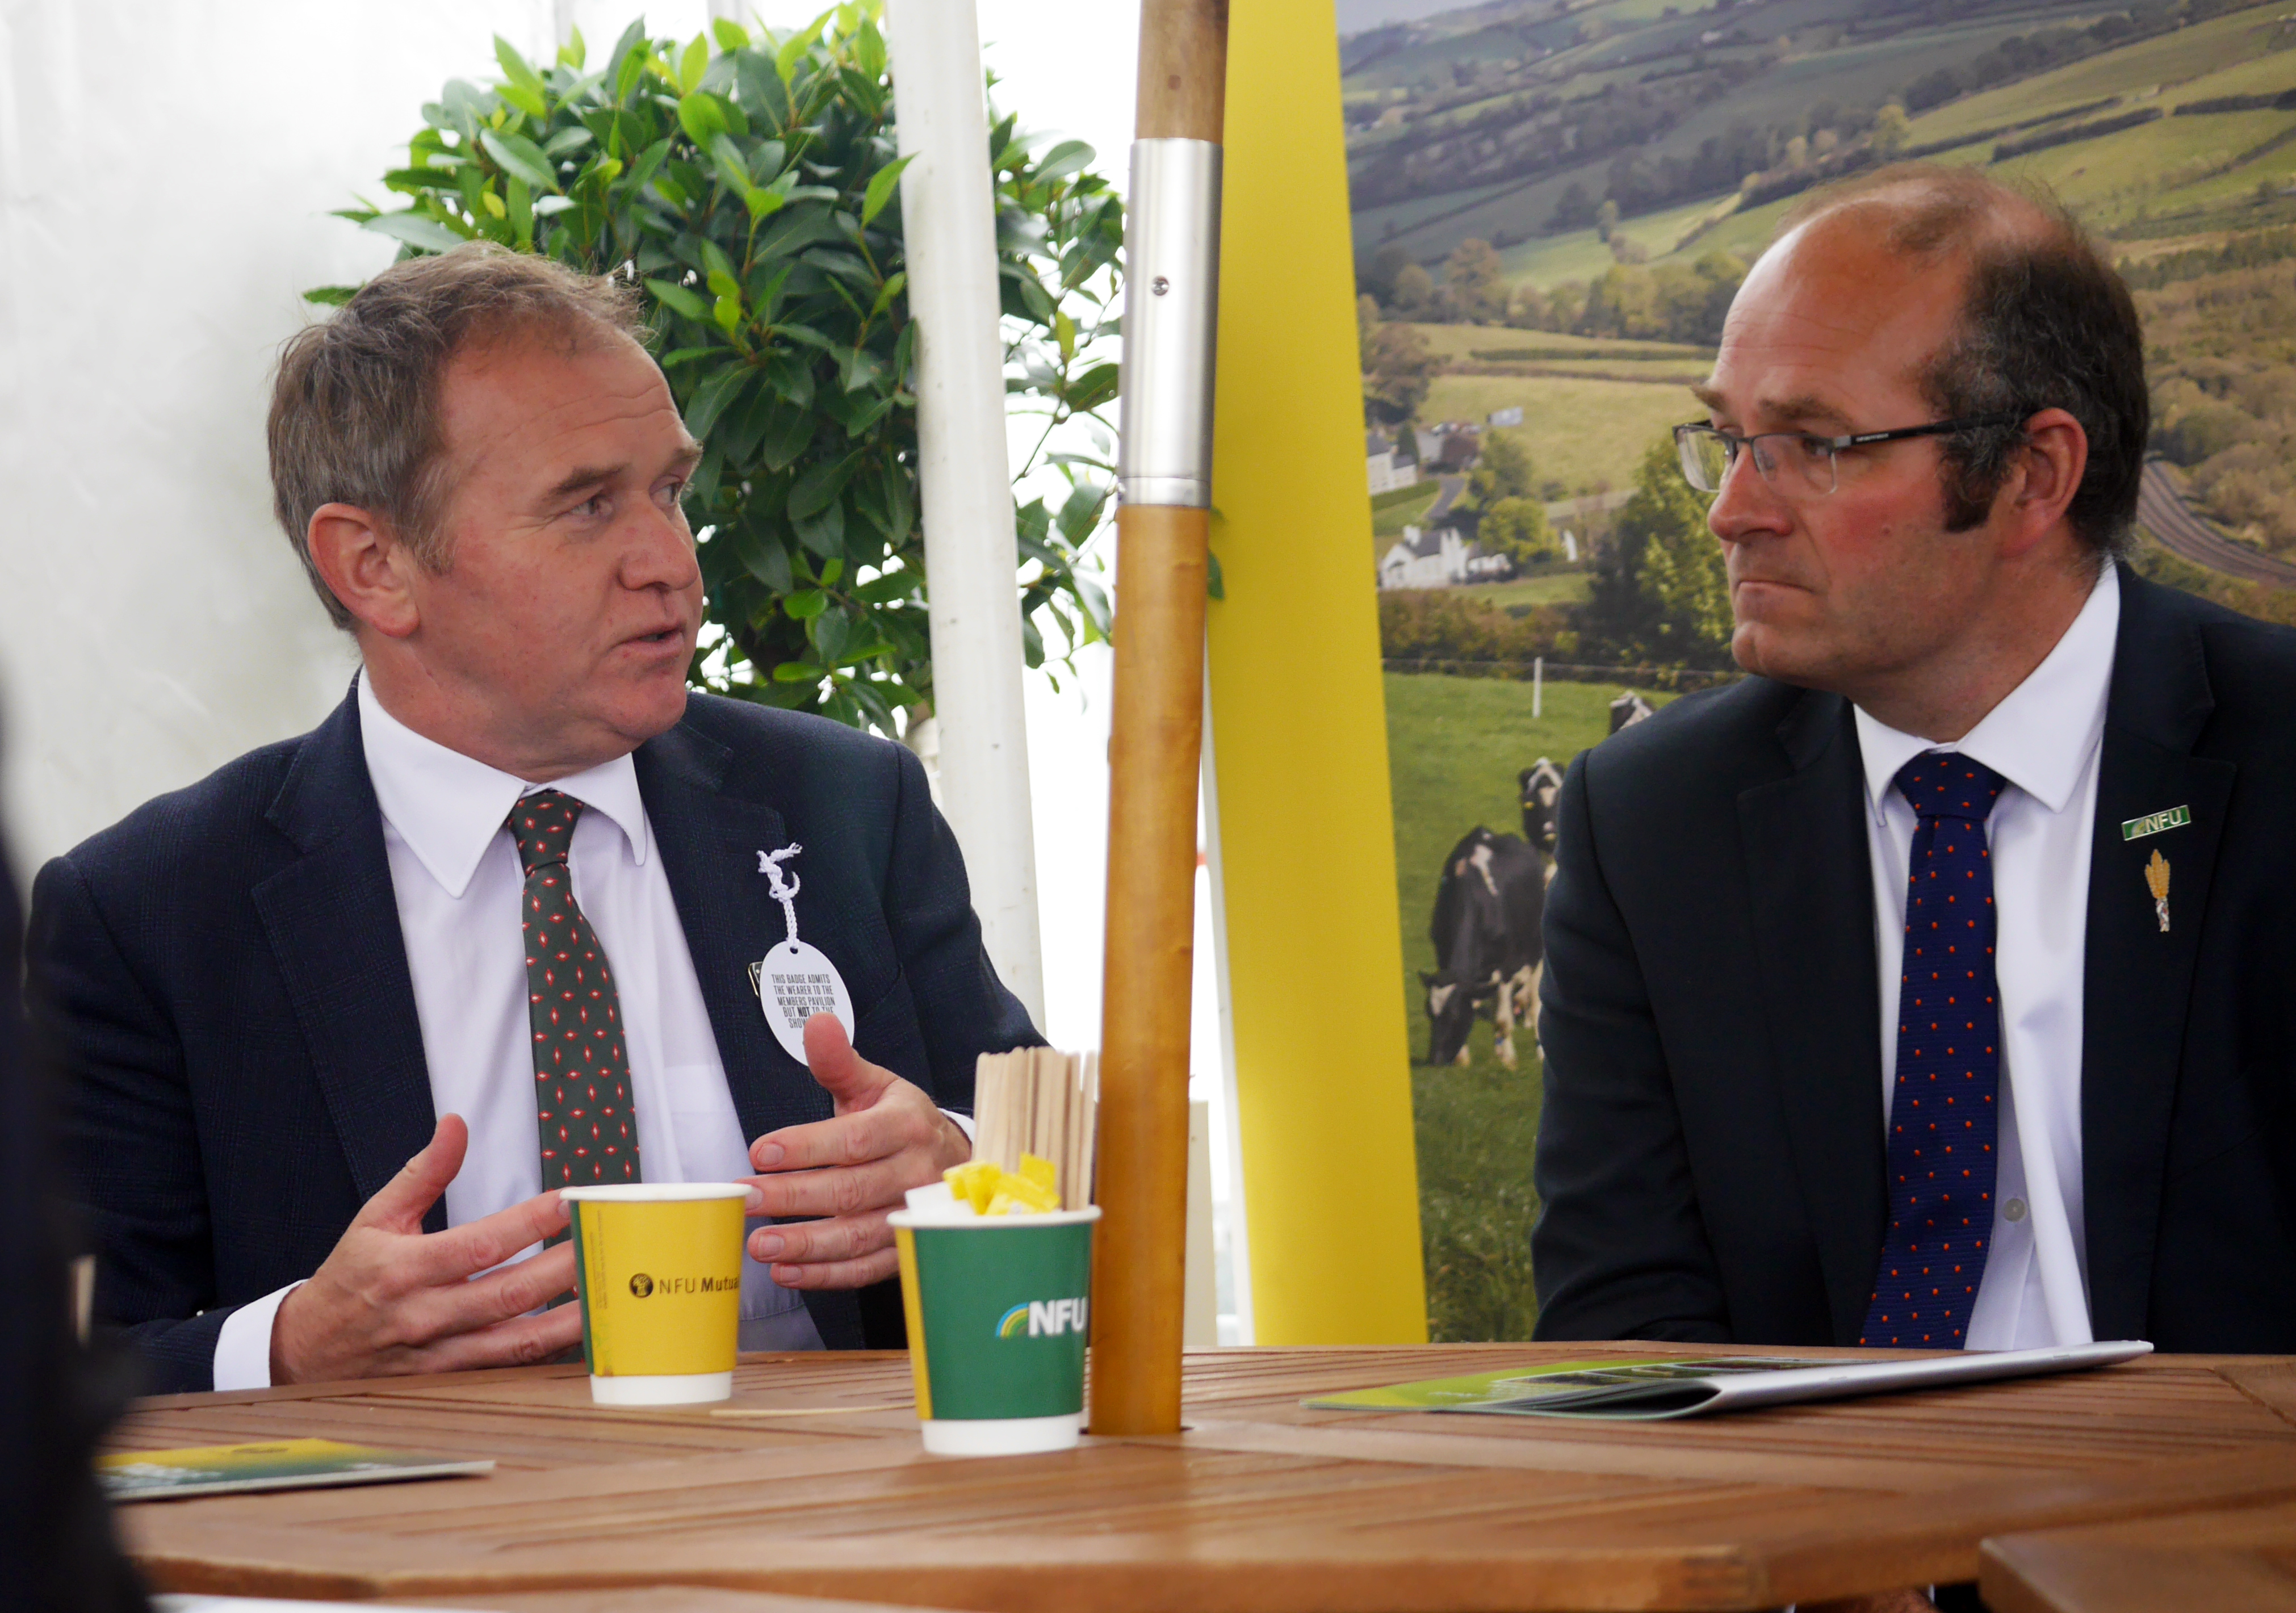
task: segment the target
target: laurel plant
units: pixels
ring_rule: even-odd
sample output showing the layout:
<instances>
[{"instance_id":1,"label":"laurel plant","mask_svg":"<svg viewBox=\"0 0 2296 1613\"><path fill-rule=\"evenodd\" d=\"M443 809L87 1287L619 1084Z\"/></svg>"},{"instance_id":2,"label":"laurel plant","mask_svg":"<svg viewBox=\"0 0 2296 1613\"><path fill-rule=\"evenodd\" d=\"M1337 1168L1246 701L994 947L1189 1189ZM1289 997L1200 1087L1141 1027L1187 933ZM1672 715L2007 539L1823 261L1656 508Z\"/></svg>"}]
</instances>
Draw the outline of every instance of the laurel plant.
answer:
<instances>
[{"instance_id":1,"label":"laurel plant","mask_svg":"<svg viewBox=\"0 0 2296 1613\"><path fill-rule=\"evenodd\" d=\"M808 29L753 32L726 20L683 45L632 24L594 70L578 35L543 70L497 38L498 82L449 81L383 185L410 205L346 209L341 215L420 255L483 239L626 278L642 289L657 356L691 431L707 448L688 495L707 592L704 631L690 676L699 687L895 732L895 712L931 700L931 679L912 382L916 335L907 311L890 71L874 4L842 4ZM1120 271L1121 205L1082 142L1040 147L1005 116L991 130L1008 389L1013 412L1038 417L1019 479L1053 491L1020 504L1015 557L1029 664L1064 660L1109 630L1109 607L1089 546L1110 511L1111 434L1101 414L1118 392L1111 300ZM356 288L321 288L312 300L340 303Z\"/></svg>"}]
</instances>

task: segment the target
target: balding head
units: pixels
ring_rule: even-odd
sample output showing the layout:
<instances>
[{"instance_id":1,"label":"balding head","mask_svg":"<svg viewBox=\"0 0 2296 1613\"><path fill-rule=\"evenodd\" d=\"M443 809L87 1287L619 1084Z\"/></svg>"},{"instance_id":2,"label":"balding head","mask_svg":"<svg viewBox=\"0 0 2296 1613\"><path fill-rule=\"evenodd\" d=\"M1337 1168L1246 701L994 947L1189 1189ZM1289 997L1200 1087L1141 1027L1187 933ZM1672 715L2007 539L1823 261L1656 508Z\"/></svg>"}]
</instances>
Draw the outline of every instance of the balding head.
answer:
<instances>
[{"instance_id":1,"label":"balding head","mask_svg":"<svg viewBox=\"0 0 2296 1613\"><path fill-rule=\"evenodd\" d=\"M1882 282L1934 283L1936 275L1953 275L1961 307L1951 337L1922 360L1917 384L1941 419L2005 415L2026 419L2044 408L2062 408L2079 421L2087 438L2087 467L2067 516L2081 540L2100 557L2127 547L2151 419L2140 323L2125 285L2076 221L2051 199L2012 188L1970 168L1906 163L1817 192L1787 215L1764 264L1773 273L1835 274L1861 282L1871 299ZM1949 530L1964 530L1984 520L2024 432L2013 423L1959 431L1944 440Z\"/></svg>"}]
</instances>

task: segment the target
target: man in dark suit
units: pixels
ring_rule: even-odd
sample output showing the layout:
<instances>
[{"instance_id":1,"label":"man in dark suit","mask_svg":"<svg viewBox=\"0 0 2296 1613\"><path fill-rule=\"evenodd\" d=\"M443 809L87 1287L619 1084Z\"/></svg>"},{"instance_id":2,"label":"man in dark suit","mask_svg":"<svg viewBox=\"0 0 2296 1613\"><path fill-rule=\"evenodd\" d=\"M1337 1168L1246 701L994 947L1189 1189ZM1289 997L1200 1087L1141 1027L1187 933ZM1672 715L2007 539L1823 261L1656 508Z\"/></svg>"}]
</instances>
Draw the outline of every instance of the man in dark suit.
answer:
<instances>
[{"instance_id":1,"label":"man in dark suit","mask_svg":"<svg viewBox=\"0 0 2296 1613\"><path fill-rule=\"evenodd\" d=\"M2069 218L1965 170L1894 169L1807 207L1749 275L1733 307L1704 401L1711 424L1678 430L1685 475L1715 495L1709 523L1725 546L1743 683L1677 703L1578 759L1562 792L1558 864L1546 919L1546 1098L1536 1174L1545 1208L1532 1239L1545 1337L1997 1348L2142 1337L2172 1351L2296 1351L2296 637L2145 582L2120 564L2149 423L2139 324L2124 287Z\"/></svg>"},{"instance_id":2,"label":"man in dark suit","mask_svg":"<svg viewBox=\"0 0 2296 1613\"><path fill-rule=\"evenodd\" d=\"M327 609L357 639L365 666L350 697L313 733L254 752L50 863L35 885L29 998L70 1065L70 1164L102 1247L96 1316L132 1331L167 1390L504 1364L549 1358L579 1339L571 1267L556 1187L594 1182L749 1179L753 1189L742 1310L744 1348L898 1342L888 1209L971 1150L963 1126L976 1056L1038 1039L984 955L957 849L907 751L815 718L687 692L701 585L680 495L698 455L622 291L533 258L473 249L395 266L284 351L271 416L273 472L280 520ZM825 1014L781 1041L758 966L794 926L842 983L852 1031Z\"/></svg>"}]
</instances>

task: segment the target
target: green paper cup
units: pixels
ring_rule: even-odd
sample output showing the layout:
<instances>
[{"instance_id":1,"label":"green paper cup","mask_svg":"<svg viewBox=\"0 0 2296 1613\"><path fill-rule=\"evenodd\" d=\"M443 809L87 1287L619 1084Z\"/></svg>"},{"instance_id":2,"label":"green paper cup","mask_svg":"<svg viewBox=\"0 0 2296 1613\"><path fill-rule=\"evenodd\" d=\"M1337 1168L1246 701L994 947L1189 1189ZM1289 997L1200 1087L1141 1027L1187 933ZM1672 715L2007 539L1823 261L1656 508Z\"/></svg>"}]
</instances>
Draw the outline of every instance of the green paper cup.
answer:
<instances>
[{"instance_id":1,"label":"green paper cup","mask_svg":"<svg viewBox=\"0 0 2296 1613\"><path fill-rule=\"evenodd\" d=\"M948 1455L994 1455L1057 1450L1076 1446L1083 1424L1092 1229L1101 1212L1092 1206L1081 1210L1007 1216L942 1218L898 1210L889 1218L896 1232L917 1408L926 1450Z\"/></svg>"},{"instance_id":2,"label":"green paper cup","mask_svg":"<svg viewBox=\"0 0 2296 1613\"><path fill-rule=\"evenodd\" d=\"M559 1190L569 1208L576 1252L585 1351L594 1403L611 1406L690 1404L730 1398L737 1345L747 1187L740 1183L599 1184Z\"/></svg>"}]
</instances>

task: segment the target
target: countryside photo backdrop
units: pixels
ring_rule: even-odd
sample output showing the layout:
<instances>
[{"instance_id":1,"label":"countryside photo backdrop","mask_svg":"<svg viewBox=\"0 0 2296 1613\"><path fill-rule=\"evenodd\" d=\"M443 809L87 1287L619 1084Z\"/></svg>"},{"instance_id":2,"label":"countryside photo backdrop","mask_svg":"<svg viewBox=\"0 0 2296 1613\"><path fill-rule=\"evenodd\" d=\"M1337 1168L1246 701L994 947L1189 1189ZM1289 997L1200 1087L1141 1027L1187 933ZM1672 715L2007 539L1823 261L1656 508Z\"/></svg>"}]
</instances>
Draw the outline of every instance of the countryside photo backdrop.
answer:
<instances>
[{"instance_id":1,"label":"countryside photo backdrop","mask_svg":"<svg viewBox=\"0 0 2296 1613\"><path fill-rule=\"evenodd\" d=\"M1922 157L2046 185L2107 244L2144 315L2155 419L2136 562L2142 572L2261 618L2296 624L2296 14L2234 0L2142 0L2133 4L1965 0L1506 0L1396 21L1417 8L1348 0L1340 49L1363 364L1366 474L1380 609L1431 1338L1525 1339L1536 1317L1528 1244L1541 1071L1533 1034L1519 1028L1506 1064L1488 993L1456 1062L1429 1011L1459 1013L1438 951L1468 952L1442 884L1470 880L1518 917L1527 902L1503 877L1515 848L1473 857L1470 834L1526 835L1521 775L1544 757L1561 766L1630 714L1629 689L1652 705L1732 675L1721 555L1673 462L1667 428L1699 414L1686 388L1705 375L1733 293L1785 212L1809 189L1889 161Z\"/></svg>"}]
</instances>

